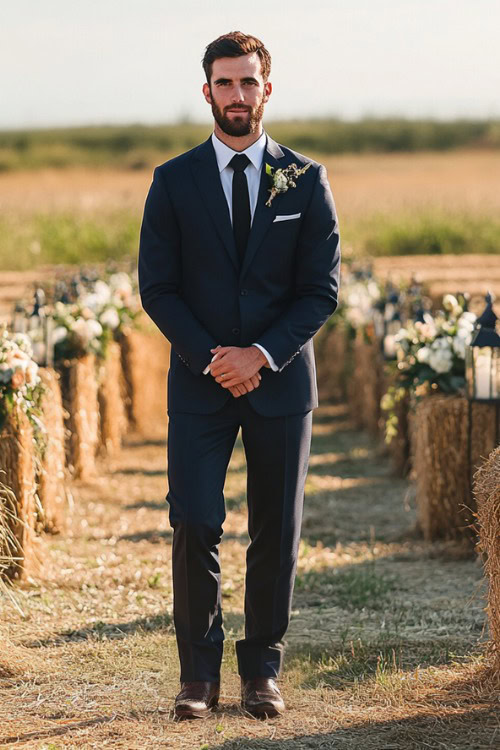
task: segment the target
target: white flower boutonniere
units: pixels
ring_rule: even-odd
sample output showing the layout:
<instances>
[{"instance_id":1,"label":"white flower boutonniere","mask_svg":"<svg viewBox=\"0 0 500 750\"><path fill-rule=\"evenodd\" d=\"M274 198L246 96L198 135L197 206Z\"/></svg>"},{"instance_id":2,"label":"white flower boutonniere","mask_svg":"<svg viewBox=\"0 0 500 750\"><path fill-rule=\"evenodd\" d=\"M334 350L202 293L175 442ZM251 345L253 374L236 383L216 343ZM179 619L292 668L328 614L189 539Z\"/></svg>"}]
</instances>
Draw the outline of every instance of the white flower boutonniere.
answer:
<instances>
[{"instance_id":1,"label":"white flower boutonniere","mask_svg":"<svg viewBox=\"0 0 500 750\"><path fill-rule=\"evenodd\" d=\"M311 165L311 163L306 164L303 168L298 168L294 162L287 167L282 169L277 169L266 163L265 165L266 173L271 179L272 185L269 191L271 194L265 205L270 207L273 199L277 194L285 192L291 187L295 188L296 184L295 179L307 171L307 170Z\"/></svg>"}]
</instances>

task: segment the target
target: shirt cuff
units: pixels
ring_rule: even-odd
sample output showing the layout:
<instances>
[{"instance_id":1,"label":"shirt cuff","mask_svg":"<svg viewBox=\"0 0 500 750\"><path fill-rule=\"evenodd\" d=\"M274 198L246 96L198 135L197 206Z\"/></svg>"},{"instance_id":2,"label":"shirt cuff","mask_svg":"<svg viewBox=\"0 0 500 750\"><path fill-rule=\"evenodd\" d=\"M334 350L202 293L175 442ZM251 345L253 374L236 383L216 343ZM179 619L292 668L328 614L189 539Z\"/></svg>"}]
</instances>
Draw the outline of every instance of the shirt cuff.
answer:
<instances>
[{"instance_id":1,"label":"shirt cuff","mask_svg":"<svg viewBox=\"0 0 500 750\"><path fill-rule=\"evenodd\" d=\"M252 346L255 346L261 350L262 352L266 357L270 366L273 371L278 371L278 367L275 362L272 356L264 347L257 343L253 343Z\"/></svg>"},{"instance_id":2,"label":"shirt cuff","mask_svg":"<svg viewBox=\"0 0 500 750\"><path fill-rule=\"evenodd\" d=\"M214 361L214 359L218 356L216 352L212 357L210 362L203 371L202 374L207 375L205 374L209 374L210 370L210 363Z\"/></svg>"}]
</instances>

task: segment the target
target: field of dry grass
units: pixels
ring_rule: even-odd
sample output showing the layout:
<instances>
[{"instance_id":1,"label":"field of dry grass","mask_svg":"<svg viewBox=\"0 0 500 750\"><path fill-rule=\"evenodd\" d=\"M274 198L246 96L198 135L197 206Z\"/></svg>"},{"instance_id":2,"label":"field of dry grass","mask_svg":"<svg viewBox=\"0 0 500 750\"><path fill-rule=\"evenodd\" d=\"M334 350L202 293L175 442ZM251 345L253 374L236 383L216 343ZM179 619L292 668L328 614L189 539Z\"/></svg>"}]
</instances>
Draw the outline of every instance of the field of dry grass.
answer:
<instances>
[{"instance_id":1,"label":"field of dry grass","mask_svg":"<svg viewBox=\"0 0 500 750\"><path fill-rule=\"evenodd\" d=\"M424 152L416 154L342 154L317 158L327 166L340 218L362 218L368 213L409 211L432 208L490 214L500 209L500 151L480 151ZM151 169L125 171L121 170L83 168L79 167L24 172L0 173L0 213L30 214L35 211L52 212L70 210L89 214L120 209L137 213L141 212L152 173Z\"/></svg>"},{"instance_id":2,"label":"field of dry grass","mask_svg":"<svg viewBox=\"0 0 500 750\"><path fill-rule=\"evenodd\" d=\"M444 543L425 544L414 535L415 510L412 488L405 480L392 478L385 458L367 436L354 430L342 406L324 405L316 411L299 566L282 687L289 709L283 717L263 723L241 713L233 643L242 633L244 557L247 543L245 500L245 458L239 439L232 458L225 489L228 514L221 546L226 640L221 706L207 722L173 722L172 701L178 687L178 668L171 614L171 533L167 520L164 435L145 440L131 434L120 458L101 466L102 473L93 483L73 483L70 532L45 541L42 570L16 592L21 614L8 600L1 601L0 636L4 645L0 659L0 746L50 750L105 748L140 750L144 748L295 750L306 748L342 748L357 750L485 749L495 747L500 737L499 688L485 673L485 586L480 563L461 549Z\"/></svg>"},{"instance_id":3,"label":"field of dry grass","mask_svg":"<svg viewBox=\"0 0 500 750\"><path fill-rule=\"evenodd\" d=\"M446 253L498 254L500 246L499 192L500 178L500 151L477 151L467 151L353 155L343 154L318 158L327 165L339 216L344 257ZM151 180L152 169L131 170L68 167L27 172L0 173L0 269L25 270L49 263L91 263L111 258L136 257L139 229L145 197Z\"/></svg>"}]
</instances>

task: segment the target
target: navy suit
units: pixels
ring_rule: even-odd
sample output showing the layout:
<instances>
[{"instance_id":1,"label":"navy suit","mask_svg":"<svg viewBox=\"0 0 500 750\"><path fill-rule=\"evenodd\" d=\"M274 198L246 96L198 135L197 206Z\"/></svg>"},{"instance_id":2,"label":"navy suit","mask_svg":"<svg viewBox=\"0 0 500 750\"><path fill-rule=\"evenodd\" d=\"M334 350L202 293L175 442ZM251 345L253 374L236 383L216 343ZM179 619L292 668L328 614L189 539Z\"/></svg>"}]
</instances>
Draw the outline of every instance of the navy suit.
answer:
<instances>
[{"instance_id":1,"label":"navy suit","mask_svg":"<svg viewBox=\"0 0 500 750\"><path fill-rule=\"evenodd\" d=\"M289 620L311 435L312 410L318 406L313 336L337 308L340 255L337 217L324 166L313 161L310 168L297 179L297 187L276 196L268 207L269 180L263 165L258 200L243 263L240 269L228 208L220 180L214 149L210 140L156 168L144 209L139 252L139 285L143 307L172 345L168 384L168 467L170 518L173 529L174 616L181 664L181 680L218 680L223 641L218 550L225 515L223 489L227 466L240 426L247 460L250 545L247 554L245 638L236 644L240 674L245 677L278 675L282 661L282 639ZM213 356L209 350L217 345L245 347L257 342L271 353L279 370L262 367L260 387L236 399L210 375L201 374ZM277 144L268 135L264 161L277 170L295 162L299 168L312 160ZM301 214L298 218L274 222L275 216Z\"/></svg>"}]
</instances>

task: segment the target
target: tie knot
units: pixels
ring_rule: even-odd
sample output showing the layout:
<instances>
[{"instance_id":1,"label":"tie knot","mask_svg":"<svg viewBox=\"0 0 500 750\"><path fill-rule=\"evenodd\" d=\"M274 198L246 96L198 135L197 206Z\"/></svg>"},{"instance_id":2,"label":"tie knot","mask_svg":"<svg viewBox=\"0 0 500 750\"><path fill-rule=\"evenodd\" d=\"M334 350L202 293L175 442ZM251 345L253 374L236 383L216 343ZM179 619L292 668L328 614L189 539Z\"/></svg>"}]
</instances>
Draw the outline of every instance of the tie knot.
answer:
<instances>
[{"instance_id":1,"label":"tie knot","mask_svg":"<svg viewBox=\"0 0 500 750\"><path fill-rule=\"evenodd\" d=\"M249 158L244 154L236 154L231 160L229 164L233 168L234 172L243 172L250 162Z\"/></svg>"}]
</instances>

